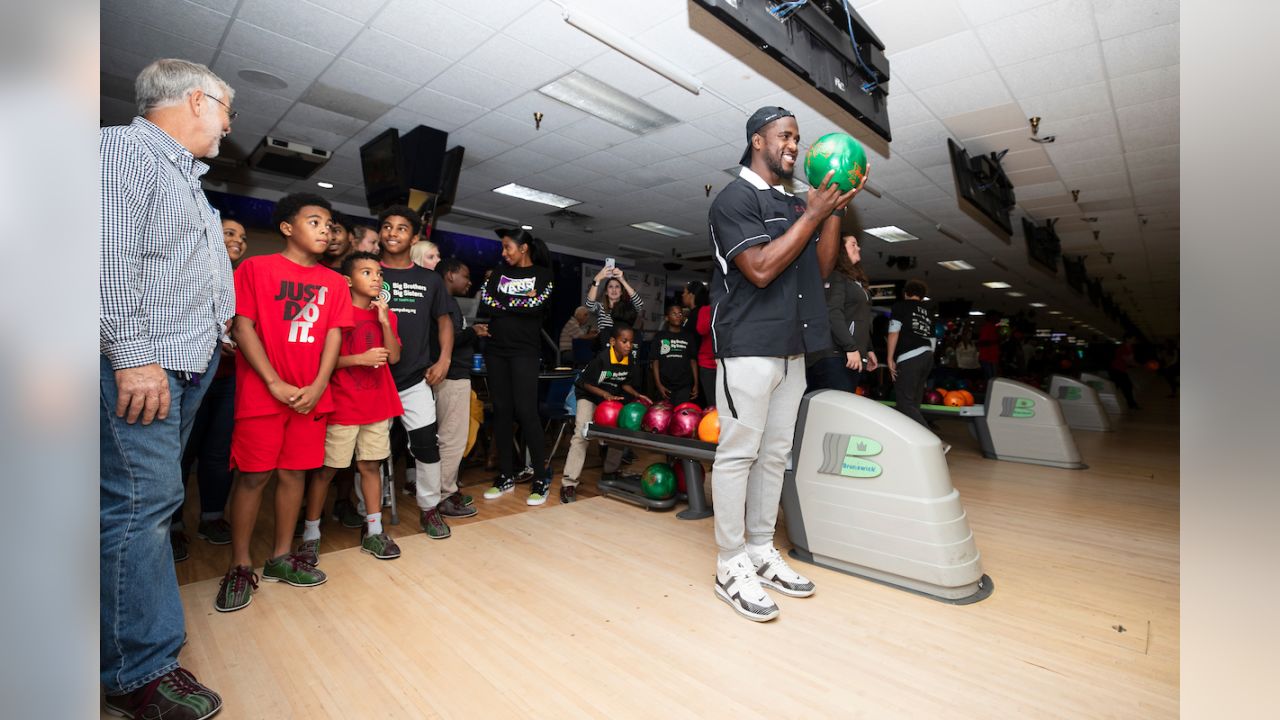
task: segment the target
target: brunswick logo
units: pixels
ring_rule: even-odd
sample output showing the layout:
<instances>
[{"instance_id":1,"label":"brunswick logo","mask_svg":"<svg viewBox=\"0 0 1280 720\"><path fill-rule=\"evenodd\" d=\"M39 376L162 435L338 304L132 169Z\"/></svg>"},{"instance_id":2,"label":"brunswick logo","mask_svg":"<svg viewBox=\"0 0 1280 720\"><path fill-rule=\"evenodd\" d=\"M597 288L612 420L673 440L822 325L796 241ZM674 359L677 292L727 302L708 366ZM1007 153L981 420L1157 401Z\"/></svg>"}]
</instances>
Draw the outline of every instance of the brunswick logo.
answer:
<instances>
[{"instance_id":1,"label":"brunswick logo","mask_svg":"<svg viewBox=\"0 0 1280 720\"><path fill-rule=\"evenodd\" d=\"M823 447L823 461L818 471L822 473L854 478L873 478L882 474L883 470L879 464L866 458L882 453L883 447L881 443L873 439L861 436L831 433L827 433L824 438Z\"/></svg>"},{"instance_id":2,"label":"brunswick logo","mask_svg":"<svg viewBox=\"0 0 1280 720\"><path fill-rule=\"evenodd\" d=\"M382 284L382 288L378 296L378 300L381 302L389 302L391 298L391 290L389 282L384 281Z\"/></svg>"},{"instance_id":3,"label":"brunswick logo","mask_svg":"<svg viewBox=\"0 0 1280 720\"><path fill-rule=\"evenodd\" d=\"M1063 386L1059 388L1058 399L1072 401L1076 401L1081 400L1083 396L1081 388L1075 387Z\"/></svg>"},{"instance_id":4,"label":"brunswick logo","mask_svg":"<svg viewBox=\"0 0 1280 720\"><path fill-rule=\"evenodd\" d=\"M1016 418L1021 419L1030 418L1035 416L1034 407L1035 403L1033 399L1024 397L1006 397L1002 399L1002 405L1000 417Z\"/></svg>"}]
</instances>

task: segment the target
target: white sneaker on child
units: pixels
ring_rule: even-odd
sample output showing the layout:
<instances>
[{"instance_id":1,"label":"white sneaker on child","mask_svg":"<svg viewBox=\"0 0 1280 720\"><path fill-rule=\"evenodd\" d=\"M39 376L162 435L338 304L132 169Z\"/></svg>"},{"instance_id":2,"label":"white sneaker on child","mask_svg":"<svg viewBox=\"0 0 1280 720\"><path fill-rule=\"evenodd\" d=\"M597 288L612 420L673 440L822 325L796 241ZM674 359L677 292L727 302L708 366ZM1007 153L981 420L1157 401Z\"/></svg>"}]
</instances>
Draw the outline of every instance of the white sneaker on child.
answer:
<instances>
[{"instance_id":1,"label":"white sneaker on child","mask_svg":"<svg viewBox=\"0 0 1280 720\"><path fill-rule=\"evenodd\" d=\"M777 549L771 545L759 548L748 545L747 553L758 577L761 585L792 597L807 597L813 595L816 589L814 583L791 568Z\"/></svg>"},{"instance_id":2,"label":"white sneaker on child","mask_svg":"<svg viewBox=\"0 0 1280 720\"><path fill-rule=\"evenodd\" d=\"M760 578L756 573L746 553L741 553L726 561L717 561L717 568L715 590L718 597L727 603L742 616L757 622L769 621L777 617L779 613L778 607L762 588Z\"/></svg>"}]
</instances>

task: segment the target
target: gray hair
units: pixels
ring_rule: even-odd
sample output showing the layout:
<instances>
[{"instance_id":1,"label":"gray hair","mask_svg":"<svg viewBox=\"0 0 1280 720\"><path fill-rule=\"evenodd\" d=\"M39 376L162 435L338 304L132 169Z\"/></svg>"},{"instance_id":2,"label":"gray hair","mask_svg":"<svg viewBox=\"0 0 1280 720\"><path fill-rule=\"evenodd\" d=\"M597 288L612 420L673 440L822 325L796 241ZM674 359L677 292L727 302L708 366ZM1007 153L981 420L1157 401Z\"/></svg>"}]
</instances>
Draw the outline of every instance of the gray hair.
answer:
<instances>
[{"instance_id":1,"label":"gray hair","mask_svg":"<svg viewBox=\"0 0 1280 720\"><path fill-rule=\"evenodd\" d=\"M232 104L234 90L205 65L184 60L168 58L154 61L140 72L135 82L135 92L138 114L144 116L154 109L183 102L190 93L197 89L216 97L228 106Z\"/></svg>"}]
</instances>

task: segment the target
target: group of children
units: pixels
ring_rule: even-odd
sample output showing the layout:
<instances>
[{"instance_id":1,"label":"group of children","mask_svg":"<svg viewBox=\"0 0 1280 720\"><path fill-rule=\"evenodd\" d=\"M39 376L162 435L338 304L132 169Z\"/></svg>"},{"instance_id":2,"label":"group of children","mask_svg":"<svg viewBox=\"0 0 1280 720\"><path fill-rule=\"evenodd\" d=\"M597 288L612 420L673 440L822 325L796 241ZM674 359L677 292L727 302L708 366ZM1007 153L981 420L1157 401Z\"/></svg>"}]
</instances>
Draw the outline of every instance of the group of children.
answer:
<instances>
[{"instance_id":1,"label":"group of children","mask_svg":"<svg viewBox=\"0 0 1280 720\"><path fill-rule=\"evenodd\" d=\"M399 417L416 472L416 492L422 529L433 539L449 537L445 516L475 515L471 501L456 490L457 466L467 434L470 388L449 385L468 369L471 346L484 329L467 326L445 284L461 295L470 285L467 266L456 262L442 275L413 263L409 252L422 222L409 207L390 207L379 216L381 256L361 250L338 257L331 251L332 211L327 200L312 194L293 194L278 201L273 221L286 241L282 253L246 258L235 271L236 315L230 336L239 353L230 464L241 472L229 499L232 559L215 600L216 610L227 612L247 607L259 580L249 551L264 489L272 473L276 473L274 550L263 566L262 579L303 587L321 584L328 578L319 570L320 516L329 484L338 471L355 463L363 524L360 549L383 561L400 557L400 549L382 525L380 464L392 455L391 420ZM305 495L307 505L301 544L294 550L292 542ZM466 400L452 403L445 419L446 398L455 401L462 389ZM442 468L442 452L452 458L451 467Z\"/></svg>"}]
</instances>

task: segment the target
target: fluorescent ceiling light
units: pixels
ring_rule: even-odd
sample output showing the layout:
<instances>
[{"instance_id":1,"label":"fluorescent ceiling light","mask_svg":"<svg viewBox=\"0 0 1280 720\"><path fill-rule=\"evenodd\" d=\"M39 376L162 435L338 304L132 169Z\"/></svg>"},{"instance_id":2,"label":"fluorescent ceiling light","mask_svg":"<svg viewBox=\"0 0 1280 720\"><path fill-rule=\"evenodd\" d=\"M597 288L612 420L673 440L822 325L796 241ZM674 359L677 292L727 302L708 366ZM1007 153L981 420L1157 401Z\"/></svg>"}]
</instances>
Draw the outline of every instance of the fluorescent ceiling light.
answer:
<instances>
[{"instance_id":1,"label":"fluorescent ceiling light","mask_svg":"<svg viewBox=\"0 0 1280 720\"><path fill-rule=\"evenodd\" d=\"M1048 310L1048 314L1057 316L1062 314L1061 311L1054 310L1050 310L1049 312Z\"/></svg>"},{"instance_id":2,"label":"fluorescent ceiling light","mask_svg":"<svg viewBox=\"0 0 1280 720\"><path fill-rule=\"evenodd\" d=\"M1011 291L1005 294L1010 297L1024 297L1026 294L1019 292L1015 291Z\"/></svg>"},{"instance_id":3,"label":"fluorescent ceiling light","mask_svg":"<svg viewBox=\"0 0 1280 720\"><path fill-rule=\"evenodd\" d=\"M698 94L703 86L701 80L637 43L633 38L589 16L570 11L561 4L564 21L624 54L655 72L664 76L694 94Z\"/></svg>"},{"instance_id":4,"label":"fluorescent ceiling light","mask_svg":"<svg viewBox=\"0 0 1280 720\"><path fill-rule=\"evenodd\" d=\"M1001 281L982 282L982 286L992 289L1007 289L1013 287L1009 284Z\"/></svg>"},{"instance_id":5,"label":"fluorescent ceiling light","mask_svg":"<svg viewBox=\"0 0 1280 720\"><path fill-rule=\"evenodd\" d=\"M874 228L866 229L865 232L886 242L892 243L919 239L919 238L895 226L885 226Z\"/></svg>"},{"instance_id":6,"label":"fluorescent ceiling light","mask_svg":"<svg viewBox=\"0 0 1280 720\"><path fill-rule=\"evenodd\" d=\"M692 235L692 233L656 222L652 221L646 221L629 225L634 228L651 232L670 237L683 237Z\"/></svg>"},{"instance_id":7,"label":"fluorescent ceiling light","mask_svg":"<svg viewBox=\"0 0 1280 720\"><path fill-rule=\"evenodd\" d=\"M678 123L678 119L609 85L577 71L573 71L540 88L539 92L556 100L637 134L642 134Z\"/></svg>"},{"instance_id":8,"label":"fluorescent ceiling light","mask_svg":"<svg viewBox=\"0 0 1280 720\"><path fill-rule=\"evenodd\" d=\"M559 208L565 208L580 204L581 201L576 200L552 193L538 190L513 183L509 183L500 187L495 188L491 191L498 193L537 203L548 205Z\"/></svg>"},{"instance_id":9,"label":"fluorescent ceiling light","mask_svg":"<svg viewBox=\"0 0 1280 720\"><path fill-rule=\"evenodd\" d=\"M971 316L983 316L986 314L982 311L978 310L972 310L967 313Z\"/></svg>"},{"instance_id":10,"label":"fluorescent ceiling light","mask_svg":"<svg viewBox=\"0 0 1280 720\"><path fill-rule=\"evenodd\" d=\"M972 270L976 268L963 260L952 260L950 261L942 261L938 262L939 265L947 269L955 271L968 270Z\"/></svg>"},{"instance_id":11,"label":"fluorescent ceiling light","mask_svg":"<svg viewBox=\"0 0 1280 720\"><path fill-rule=\"evenodd\" d=\"M667 253L663 251L652 248L626 244L619 244L617 248L627 250L632 252L659 257L666 257Z\"/></svg>"},{"instance_id":12,"label":"fluorescent ceiling light","mask_svg":"<svg viewBox=\"0 0 1280 720\"><path fill-rule=\"evenodd\" d=\"M1041 308L1046 307L1046 303L1032 302L1028 305L1035 308Z\"/></svg>"},{"instance_id":13,"label":"fluorescent ceiling light","mask_svg":"<svg viewBox=\"0 0 1280 720\"><path fill-rule=\"evenodd\" d=\"M521 228L525 230L530 231L534 229L532 225L525 224L521 224Z\"/></svg>"},{"instance_id":14,"label":"fluorescent ceiling light","mask_svg":"<svg viewBox=\"0 0 1280 720\"><path fill-rule=\"evenodd\" d=\"M335 186L332 183L323 181L319 181L316 183L318 187L326 189L331 189Z\"/></svg>"}]
</instances>

